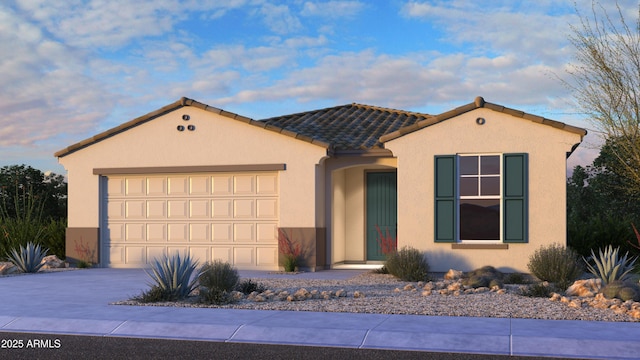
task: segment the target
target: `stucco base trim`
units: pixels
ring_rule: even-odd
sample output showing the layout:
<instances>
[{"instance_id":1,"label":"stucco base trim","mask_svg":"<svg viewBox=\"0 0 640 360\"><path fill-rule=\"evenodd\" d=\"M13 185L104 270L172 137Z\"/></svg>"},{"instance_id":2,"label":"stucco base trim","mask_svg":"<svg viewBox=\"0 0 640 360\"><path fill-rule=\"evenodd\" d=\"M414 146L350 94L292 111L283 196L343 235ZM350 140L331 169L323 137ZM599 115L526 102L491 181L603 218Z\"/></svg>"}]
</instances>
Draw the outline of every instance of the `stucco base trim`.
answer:
<instances>
[{"instance_id":1,"label":"stucco base trim","mask_svg":"<svg viewBox=\"0 0 640 360\"><path fill-rule=\"evenodd\" d=\"M300 245L302 252L300 264L301 269L314 272L318 270L324 270L326 267L326 228L317 228L313 227L303 228L288 228L279 228L279 231L283 232L291 242L293 246ZM279 250L279 263L283 262L283 254Z\"/></svg>"},{"instance_id":2,"label":"stucco base trim","mask_svg":"<svg viewBox=\"0 0 640 360\"><path fill-rule=\"evenodd\" d=\"M67 228L65 238L65 252L66 260L71 263L75 263L82 261L95 265L99 263L100 256L99 249L99 228Z\"/></svg>"},{"instance_id":3,"label":"stucco base trim","mask_svg":"<svg viewBox=\"0 0 640 360\"><path fill-rule=\"evenodd\" d=\"M509 249L509 245L507 244L452 244L451 247L454 250L507 250Z\"/></svg>"}]
</instances>

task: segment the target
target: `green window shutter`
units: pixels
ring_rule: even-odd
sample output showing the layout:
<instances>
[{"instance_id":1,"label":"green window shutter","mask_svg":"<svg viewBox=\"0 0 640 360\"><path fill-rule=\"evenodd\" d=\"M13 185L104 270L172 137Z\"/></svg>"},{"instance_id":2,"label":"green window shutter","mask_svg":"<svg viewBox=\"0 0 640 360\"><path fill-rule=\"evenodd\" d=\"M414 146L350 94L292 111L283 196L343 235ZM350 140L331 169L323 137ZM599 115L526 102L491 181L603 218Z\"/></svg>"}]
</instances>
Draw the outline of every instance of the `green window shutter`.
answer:
<instances>
[{"instance_id":1,"label":"green window shutter","mask_svg":"<svg viewBox=\"0 0 640 360\"><path fill-rule=\"evenodd\" d=\"M506 243L524 243L528 242L528 158L527 154L504 154L503 157L503 218L503 241Z\"/></svg>"},{"instance_id":2,"label":"green window shutter","mask_svg":"<svg viewBox=\"0 0 640 360\"><path fill-rule=\"evenodd\" d=\"M448 243L457 241L457 233L456 218L457 214L456 197L456 155L435 156L435 242L444 242Z\"/></svg>"}]
</instances>

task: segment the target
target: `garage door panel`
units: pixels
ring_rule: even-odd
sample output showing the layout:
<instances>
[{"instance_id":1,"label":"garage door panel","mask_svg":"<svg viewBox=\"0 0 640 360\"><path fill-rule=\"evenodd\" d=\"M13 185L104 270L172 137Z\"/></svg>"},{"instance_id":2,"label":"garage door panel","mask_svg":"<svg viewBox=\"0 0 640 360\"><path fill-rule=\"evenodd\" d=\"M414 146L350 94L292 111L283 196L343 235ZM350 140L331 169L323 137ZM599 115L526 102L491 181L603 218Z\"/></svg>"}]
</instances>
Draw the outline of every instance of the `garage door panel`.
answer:
<instances>
[{"instance_id":1,"label":"garage door panel","mask_svg":"<svg viewBox=\"0 0 640 360\"><path fill-rule=\"evenodd\" d=\"M250 175L235 175L234 178L234 194L239 195L245 195L254 194L255 191L254 182L255 177Z\"/></svg>"},{"instance_id":2,"label":"garage door panel","mask_svg":"<svg viewBox=\"0 0 640 360\"><path fill-rule=\"evenodd\" d=\"M168 203L168 219L187 219L188 215L188 201L183 199L179 199L177 200L170 200L166 203Z\"/></svg>"},{"instance_id":3,"label":"garage door panel","mask_svg":"<svg viewBox=\"0 0 640 360\"><path fill-rule=\"evenodd\" d=\"M126 223L125 226L125 242L142 242L146 240L145 229L145 223Z\"/></svg>"},{"instance_id":4,"label":"garage door panel","mask_svg":"<svg viewBox=\"0 0 640 360\"><path fill-rule=\"evenodd\" d=\"M142 246L127 246L125 249L125 262L128 264L147 264L146 251L146 247Z\"/></svg>"},{"instance_id":5,"label":"garage door panel","mask_svg":"<svg viewBox=\"0 0 640 360\"><path fill-rule=\"evenodd\" d=\"M127 200L125 203L125 215L126 219L142 219L146 217L146 202L143 200Z\"/></svg>"},{"instance_id":6,"label":"garage door panel","mask_svg":"<svg viewBox=\"0 0 640 360\"><path fill-rule=\"evenodd\" d=\"M239 219L250 219L254 217L254 208L255 200L251 199L239 199L234 201L234 218Z\"/></svg>"},{"instance_id":7,"label":"garage door panel","mask_svg":"<svg viewBox=\"0 0 640 360\"><path fill-rule=\"evenodd\" d=\"M254 233L254 229L255 225L252 223L248 223L244 224L240 223L236 223L234 226L234 242L255 242Z\"/></svg>"},{"instance_id":8,"label":"garage door panel","mask_svg":"<svg viewBox=\"0 0 640 360\"><path fill-rule=\"evenodd\" d=\"M173 196L184 196L188 195L188 176L171 176L167 178L168 188L168 195Z\"/></svg>"},{"instance_id":9,"label":"garage door panel","mask_svg":"<svg viewBox=\"0 0 640 360\"><path fill-rule=\"evenodd\" d=\"M114 219L114 220L119 219L124 219L125 217L125 202L121 200L109 200L107 206L107 217L109 220Z\"/></svg>"},{"instance_id":10,"label":"garage door panel","mask_svg":"<svg viewBox=\"0 0 640 360\"><path fill-rule=\"evenodd\" d=\"M246 267L255 266L255 247L234 247L233 250L233 263L238 266L244 266Z\"/></svg>"},{"instance_id":11,"label":"garage door panel","mask_svg":"<svg viewBox=\"0 0 640 360\"><path fill-rule=\"evenodd\" d=\"M210 193L209 187L210 181L210 176L190 176L189 181L190 191L190 195L209 195Z\"/></svg>"},{"instance_id":12,"label":"garage door panel","mask_svg":"<svg viewBox=\"0 0 640 360\"><path fill-rule=\"evenodd\" d=\"M217 196L227 196L233 194L233 175L215 175L211 177L212 189L212 195Z\"/></svg>"},{"instance_id":13,"label":"garage door panel","mask_svg":"<svg viewBox=\"0 0 640 360\"><path fill-rule=\"evenodd\" d=\"M209 207L210 201L207 199L202 199L200 200L193 200L189 201L189 214L191 219L207 219L210 217L209 212Z\"/></svg>"},{"instance_id":14,"label":"garage door panel","mask_svg":"<svg viewBox=\"0 0 640 360\"><path fill-rule=\"evenodd\" d=\"M154 200L150 201L147 201L146 206L147 204L147 219L166 219L167 217L166 205L166 201L162 200Z\"/></svg>"},{"instance_id":15,"label":"garage door panel","mask_svg":"<svg viewBox=\"0 0 640 360\"><path fill-rule=\"evenodd\" d=\"M164 177L158 177L156 178L147 178L146 194L149 196L154 196L163 197L167 195L167 179Z\"/></svg>"},{"instance_id":16,"label":"garage door panel","mask_svg":"<svg viewBox=\"0 0 640 360\"><path fill-rule=\"evenodd\" d=\"M212 242L216 243L219 242L229 242L233 241L233 225L230 223L213 223L212 226Z\"/></svg>"},{"instance_id":17,"label":"garage door panel","mask_svg":"<svg viewBox=\"0 0 640 360\"><path fill-rule=\"evenodd\" d=\"M161 259L166 252L166 247L164 246L150 246L146 247L146 258L148 263L154 263L156 259Z\"/></svg>"},{"instance_id":18,"label":"garage door panel","mask_svg":"<svg viewBox=\"0 0 640 360\"><path fill-rule=\"evenodd\" d=\"M278 251L277 247L257 247L256 254L257 254L256 259L256 265L263 267L274 267L278 265Z\"/></svg>"},{"instance_id":19,"label":"garage door panel","mask_svg":"<svg viewBox=\"0 0 640 360\"><path fill-rule=\"evenodd\" d=\"M212 211L212 219L229 219L233 217L233 199L217 199L211 201Z\"/></svg>"},{"instance_id":20,"label":"garage door panel","mask_svg":"<svg viewBox=\"0 0 640 360\"><path fill-rule=\"evenodd\" d=\"M145 189L145 178L126 178L126 196L144 196L146 192Z\"/></svg>"},{"instance_id":21,"label":"garage door panel","mask_svg":"<svg viewBox=\"0 0 640 360\"><path fill-rule=\"evenodd\" d=\"M124 231L125 225L121 223L112 223L108 225L107 231L107 235L110 239L112 243L124 242L125 236Z\"/></svg>"},{"instance_id":22,"label":"garage door panel","mask_svg":"<svg viewBox=\"0 0 640 360\"><path fill-rule=\"evenodd\" d=\"M167 225L164 223L152 223L147 225L147 239L146 237L147 242L167 242Z\"/></svg>"},{"instance_id":23,"label":"garage door panel","mask_svg":"<svg viewBox=\"0 0 640 360\"><path fill-rule=\"evenodd\" d=\"M256 235L257 233L257 242L268 242L272 243L277 240L277 228L278 228L276 223L260 223L256 224L257 230Z\"/></svg>"},{"instance_id":24,"label":"garage door panel","mask_svg":"<svg viewBox=\"0 0 640 360\"><path fill-rule=\"evenodd\" d=\"M109 178L108 183L107 189L109 194L112 196L124 196L125 194L125 179L123 178Z\"/></svg>"},{"instance_id":25,"label":"garage door panel","mask_svg":"<svg viewBox=\"0 0 640 360\"><path fill-rule=\"evenodd\" d=\"M262 219L274 219L278 217L278 203L277 199L256 199L256 214L257 218Z\"/></svg>"},{"instance_id":26,"label":"garage door panel","mask_svg":"<svg viewBox=\"0 0 640 360\"><path fill-rule=\"evenodd\" d=\"M168 226L168 242L184 242L188 241L188 224L184 223L169 223Z\"/></svg>"},{"instance_id":27,"label":"garage door panel","mask_svg":"<svg viewBox=\"0 0 640 360\"><path fill-rule=\"evenodd\" d=\"M213 247L212 248L212 258L215 262L215 260L219 260L224 262L233 263L233 247L228 246L228 247L215 246Z\"/></svg>"},{"instance_id":28,"label":"garage door panel","mask_svg":"<svg viewBox=\"0 0 640 360\"><path fill-rule=\"evenodd\" d=\"M277 179L277 175L256 175L257 190L257 194L264 195L278 195Z\"/></svg>"},{"instance_id":29,"label":"garage door panel","mask_svg":"<svg viewBox=\"0 0 640 360\"><path fill-rule=\"evenodd\" d=\"M277 235L279 219L278 173L255 172L251 173L181 174L153 175L133 175L108 177L104 197L106 213L103 217L104 257L110 267L144 267L163 254L188 253L203 263L217 259L228 262L237 267L248 269L252 268L277 269L278 263Z\"/></svg>"},{"instance_id":30,"label":"garage door panel","mask_svg":"<svg viewBox=\"0 0 640 360\"><path fill-rule=\"evenodd\" d=\"M190 242L210 242L210 225L207 223L191 223L190 226Z\"/></svg>"}]
</instances>

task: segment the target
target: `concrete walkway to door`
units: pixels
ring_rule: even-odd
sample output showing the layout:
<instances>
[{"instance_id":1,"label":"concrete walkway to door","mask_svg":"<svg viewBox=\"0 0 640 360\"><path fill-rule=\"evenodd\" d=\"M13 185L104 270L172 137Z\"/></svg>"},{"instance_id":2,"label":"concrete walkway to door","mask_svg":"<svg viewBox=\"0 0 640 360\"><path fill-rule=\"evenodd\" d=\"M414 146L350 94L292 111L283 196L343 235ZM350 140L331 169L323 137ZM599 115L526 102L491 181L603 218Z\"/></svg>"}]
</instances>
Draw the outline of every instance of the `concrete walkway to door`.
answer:
<instances>
[{"instance_id":1,"label":"concrete walkway to door","mask_svg":"<svg viewBox=\"0 0 640 360\"><path fill-rule=\"evenodd\" d=\"M147 288L148 276L141 269L92 269L83 270L0 277L0 332L26 332L171 339L345 347L532 356L547 356L608 359L638 359L640 352L640 323L624 323L493 318L444 317L405 315L241 310L147 306L115 306L108 303L129 298ZM328 279L346 279L361 273L362 270L332 270L294 275L301 278ZM264 272L241 272L241 276L260 277L277 276Z\"/></svg>"}]
</instances>

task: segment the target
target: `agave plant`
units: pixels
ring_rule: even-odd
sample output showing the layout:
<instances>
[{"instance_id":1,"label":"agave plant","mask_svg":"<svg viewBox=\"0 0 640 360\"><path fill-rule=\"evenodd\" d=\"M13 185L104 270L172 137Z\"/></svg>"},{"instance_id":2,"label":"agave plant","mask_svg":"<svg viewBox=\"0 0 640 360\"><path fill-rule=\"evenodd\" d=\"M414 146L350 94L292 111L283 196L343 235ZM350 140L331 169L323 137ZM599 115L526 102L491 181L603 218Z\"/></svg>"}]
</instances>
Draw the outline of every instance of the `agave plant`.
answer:
<instances>
[{"instance_id":1,"label":"agave plant","mask_svg":"<svg viewBox=\"0 0 640 360\"><path fill-rule=\"evenodd\" d=\"M199 275L196 270L198 262L193 260L189 255L185 255L182 259L179 254L169 257L165 254L159 259L155 258L150 272L146 271L153 281L152 290L159 291L161 300L176 300L185 298L197 287L197 279Z\"/></svg>"},{"instance_id":2,"label":"agave plant","mask_svg":"<svg viewBox=\"0 0 640 360\"><path fill-rule=\"evenodd\" d=\"M37 245L32 242L28 242L24 248L21 244L19 250L15 249L11 249L8 260L23 272L28 273L35 273L43 266L42 259L47 255L48 249L43 249L39 244Z\"/></svg>"},{"instance_id":3,"label":"agave plant","mask_svg":"<svg viewBox=\"0 0 640 360\"><path fill-rule=\"evenodd\" d=\"M592 259L595 264L595 266L588 260L583 258L586 263L588 270L597 277L600 278L605 285L617 280L625 280L628 276L630 272L634 269L634 265L638 257L628 258L629 253L628 252L620 258L619 253L620 247L614 248L610 245L603 250L599 248L599 258L594 254L593 249L591 252L592 256L588 259Z\"/></svg>"}]
</instances>

